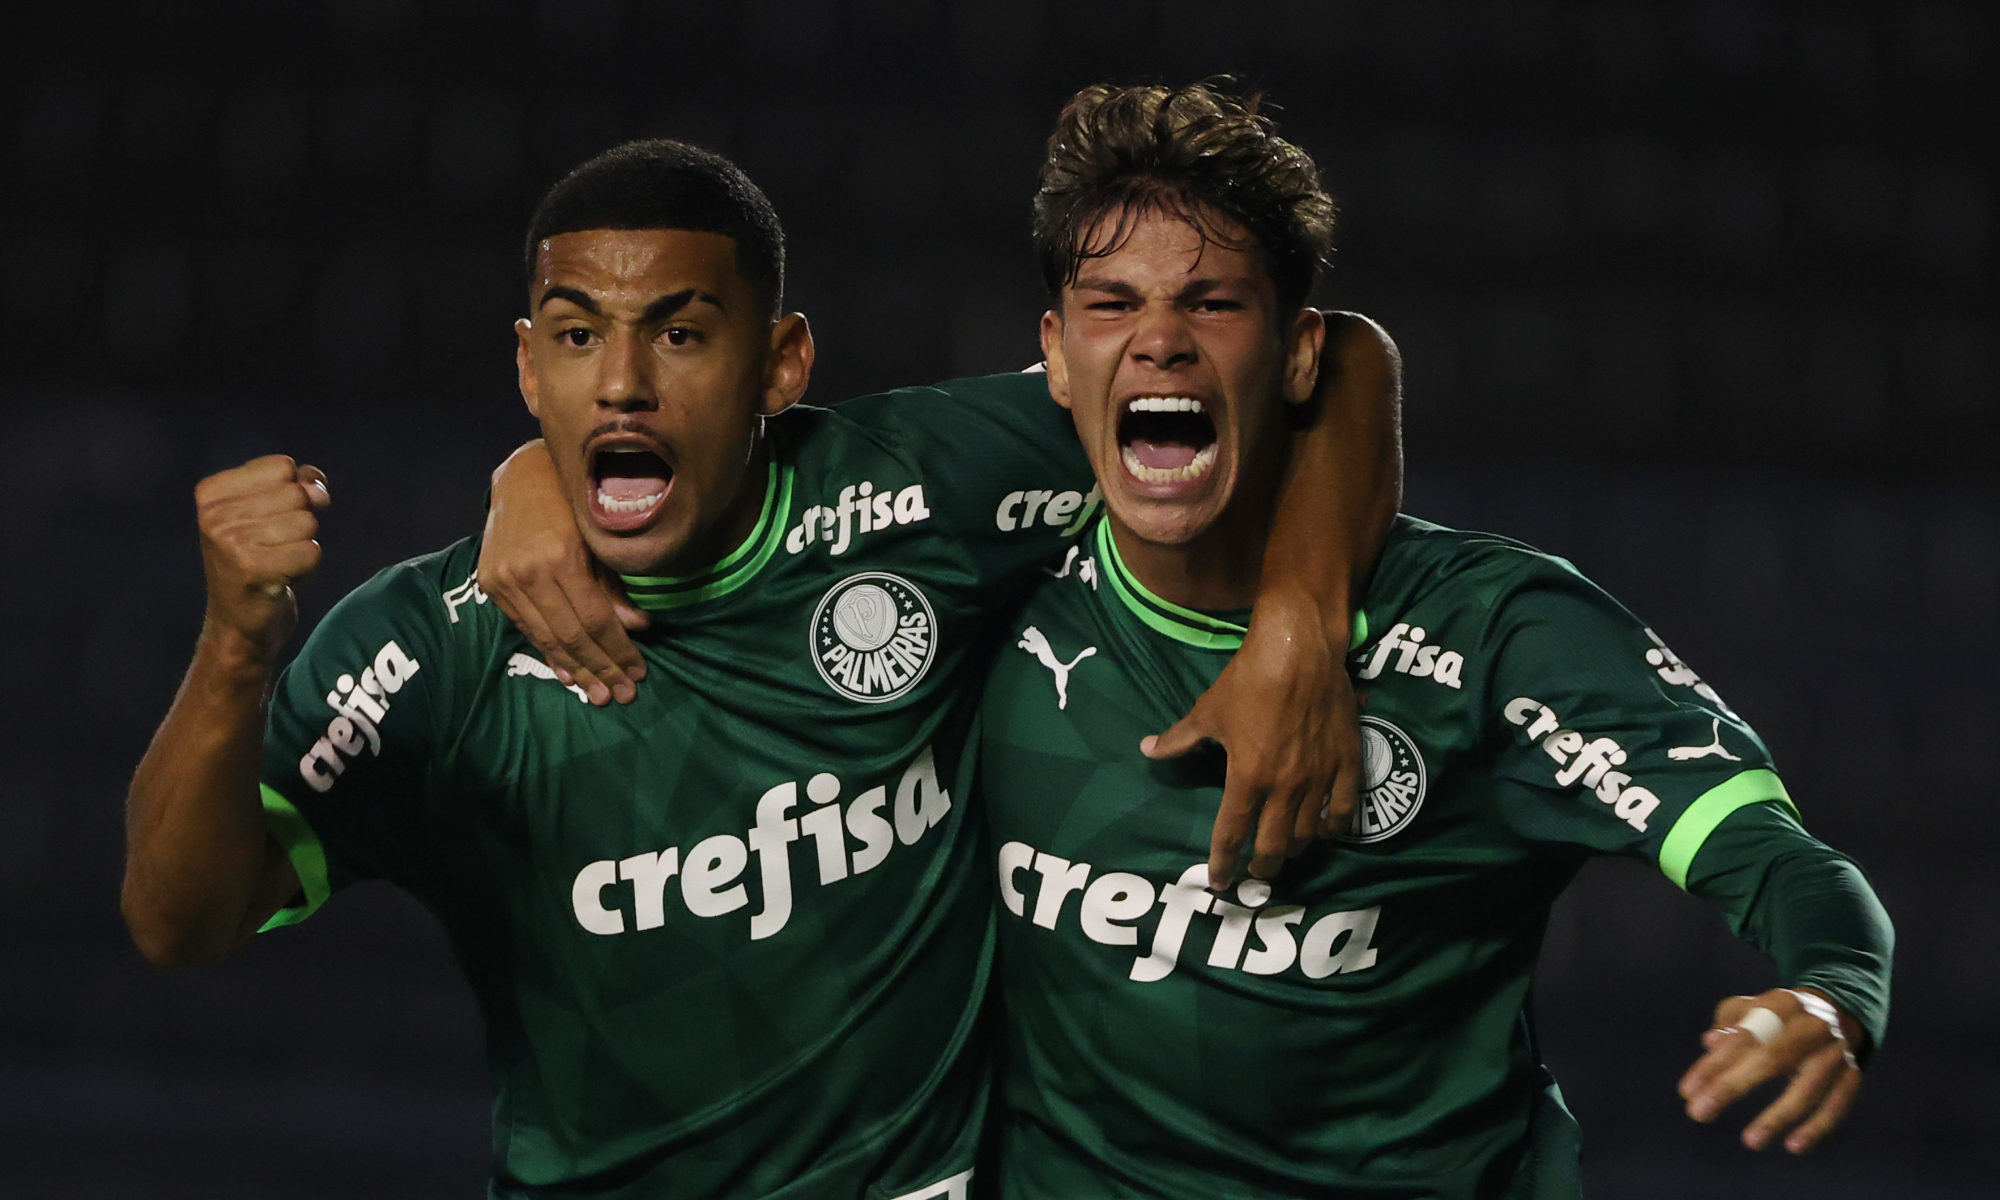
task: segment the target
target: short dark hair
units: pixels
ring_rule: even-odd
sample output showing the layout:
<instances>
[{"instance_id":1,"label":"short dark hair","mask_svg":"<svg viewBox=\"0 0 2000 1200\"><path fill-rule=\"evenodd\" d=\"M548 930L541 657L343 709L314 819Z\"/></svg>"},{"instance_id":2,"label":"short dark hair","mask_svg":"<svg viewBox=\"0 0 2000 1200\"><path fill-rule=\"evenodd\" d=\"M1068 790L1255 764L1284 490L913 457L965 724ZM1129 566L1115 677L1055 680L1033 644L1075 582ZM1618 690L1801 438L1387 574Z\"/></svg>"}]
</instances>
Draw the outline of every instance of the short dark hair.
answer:
<instances>
[{"instance_id":1,"label":"short dark hair","mask_svg":"<svg viewBox=\"0 0 2000 1200\"><path fill-rule=\"evenodd\" d=\"M1134 218L1155 211L1189 221L1208 241L1230 245L1215 227L1214 214L1227 217L1248 232L1265 255L1284 312L1304 305L1319 269L1331 253L1336 204L1322 186L1313 160L1301 149L1277 136L1275 124L1259 111L1264 98L1255 92L1240 98L1219 89L1228 79L1182 87L1093 85L1077 93L1064 108L1049 139L1033 208L1035 241L1045 283L1052 298L1075 280L1084 261L1112 254L1127 240Z\"/></svg>"},{"instance_id":2,"label":"short dark hair","mask_svg":"<svg viewBox=\"0 0 2000 1200\"><path fill-rule=\"evenodd\" d=\"M671 139L643 139L615 146L570 171L543 196L529 224L524 261L532 283L541 242L559 234L600 229L625 230L671 229L720 234L736 241L736 265L773 321L780 313L784 280L784 232L770 201L739 167L721 155Z\"/></svg>"}]
</instances>

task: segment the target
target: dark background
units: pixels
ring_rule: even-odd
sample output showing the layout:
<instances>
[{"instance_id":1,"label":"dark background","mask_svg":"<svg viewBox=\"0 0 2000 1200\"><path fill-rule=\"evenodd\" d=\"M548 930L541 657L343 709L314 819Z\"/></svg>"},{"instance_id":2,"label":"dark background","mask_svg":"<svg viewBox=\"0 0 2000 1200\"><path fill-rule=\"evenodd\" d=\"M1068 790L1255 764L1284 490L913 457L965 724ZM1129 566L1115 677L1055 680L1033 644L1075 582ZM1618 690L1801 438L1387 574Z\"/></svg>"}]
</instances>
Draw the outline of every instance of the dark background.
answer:
<instances>
[{"instance_id":1,"label":"dark background","mask_svg":"<svg viewBox=\"0 0 2000 1200\"><path fill-rule=\"evenodd\" d=\"M325 466L337 497L307 619L374 569L472 530L487 470L531 428L514 392L509 322L522 309L520 234L536 195L572 163L625 136L675 134L736 156L772 195L792 234L791 304L812 316L821 351L813 399L1029 363L1040 304L1024 227L1040 142L1062 98L1088 81L1180 81L1229 70L1273 91L1285 131L1315 154L1344 204L1338 264L1318 298L1381 318L1406 351L1411 511L1510 533L1572 558L1643 615L1767 737L1812 829L1863 860L1899 924L1896 1022L1850 1126L1806 1163L1761 1159L1682 1117L1672 1089L1716 998L1766 986L1769 969L1652 871L1620 862L1586 872L1552 924L1539 1004L1550 1055L1583 1122L1595 1197L1990 1197L2000 1102L1992 887L2000 502L1988 435L1995 407L1995 137L1995 19L1981 3L1060 3L663 5L352 0L314 5L81 3L7 18L0 166L6 212L0 543L9 676L0 717L0 1194L43 1197L423 1197L480 1194L488 1135L476 1016L430 920L398 894L367 887L217 969L156 974L126 944L116 908L123 788L189 652L202 605L189 490L199 475L277 449Z\"/></svg>"}]
</instances>

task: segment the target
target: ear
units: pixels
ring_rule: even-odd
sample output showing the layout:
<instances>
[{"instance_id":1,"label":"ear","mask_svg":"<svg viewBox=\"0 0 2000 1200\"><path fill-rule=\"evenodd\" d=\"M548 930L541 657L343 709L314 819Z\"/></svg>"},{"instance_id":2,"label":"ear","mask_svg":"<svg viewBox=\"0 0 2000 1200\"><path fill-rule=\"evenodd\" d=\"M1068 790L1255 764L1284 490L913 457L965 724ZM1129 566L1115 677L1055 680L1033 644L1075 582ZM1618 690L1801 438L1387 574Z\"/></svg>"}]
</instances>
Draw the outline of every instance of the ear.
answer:
<instances>
[{"instance_id":1,"label":"ear","mask_svg":"<svg viewBox=\"0 0 2000 1200\"><path fill-rule=\"evenodd\" d=\"M1320 368L1320 358L1325 339L1326 329L1324 318L1317 309L1308 307L1300 310L1289 329L1282 391L1284 400L1291 405L1303 404L1313 395Z\"/></svg>"},{"instance_id":2,"label":"ear","mask_svg":"<svg viewBox=\"0 0 2000 1200\"><path fill-rule=\"evenodd\" d=\"M1048 390L1055 402L1066 409L1071 409L1071 398L1067 373L1067 365L1062 343L1063 321L1056 310L1047 310L1042 316L1040 326L1040 340L1046 365Z\"/></svg>"},{"instance_id":3,"label":"ear","mask_svg":"<svg viewBox=\"0 0 2000 1200\"><path fill-rule=\"evenodd\" d=\"M538 383L529 344L533 324L528 318L519 318L514 324L517 340L516 362L519 389L530 413L539 419L539 404Z\"/></svg>"},{"instance_id":4,"label":"ear","mask_svg":"<svg viewBox=\"0 0 2000 1200\"><path fill-rule=\"evenodd\" d=\"M764 374L762 394L758 411L765 416L776 415L800 400L807 390L816 354L815 345L807 320L803 314L794 312L785 315L773 325Z\"/></svg>"}]
</instances>

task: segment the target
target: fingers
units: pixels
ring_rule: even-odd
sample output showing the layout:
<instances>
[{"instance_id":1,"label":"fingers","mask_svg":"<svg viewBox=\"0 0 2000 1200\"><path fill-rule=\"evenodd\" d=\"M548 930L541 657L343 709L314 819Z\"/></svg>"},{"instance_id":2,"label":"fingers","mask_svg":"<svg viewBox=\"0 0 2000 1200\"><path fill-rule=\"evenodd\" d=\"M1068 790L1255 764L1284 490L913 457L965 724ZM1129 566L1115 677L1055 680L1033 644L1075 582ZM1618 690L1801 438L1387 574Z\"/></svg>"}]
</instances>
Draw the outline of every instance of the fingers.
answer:
<instances>
[{"instance_id":1,"label":"fingers","mask_svg":"<svg viewBox=\"0 0 2000 1200\"><path fill-rule=\"evenodd\" d=\"M296 481L304 490L308 504L315 510L324 509L331 504L330 493L327 479L323 471L313 465L305 464L297 468Z\"/></svg>"},{"instance_id":2,"label":"fingers","mask_svg":"<svg viewBox=\"0 0 2000 1200\"><path fill-rule=\"evenodd\" d=\"M574 631L557 628L558 635L568 633L563 646L580 669L601 681L621 704L636 698L636 683L647 672L642 656L627 634L613 599L595 572L587 574L570 573L559 575L556 581L577 623Z\"/></svg>"},{"instance_id":3,"label":"fingers","mask_svg":"<svg viewBox=\"0 0 2000 1200\"><path fill-rule=\"evenodd\" d=\"M1760 995L1729 997L1716 1007L1716 1026L1703 1033L1704 1054L1683 1077L1678 1088L1690 1118L1705 1124L1747 1092L1771 1080L1790 1077L1790 1084L1742 1131L1743 1144L1759 1151L1790 1129L1785 1145L1794 1155L1810 1149L1843 1119L1859 1089L1861 1074L1840 1032L1837 1013L1832 1021L1803 1004L1798 993L1775 988Z\"/></svg>"},{"instance_id":4,"label":"fingers","mask_svg":"<svg viewBox=\"0 0 2000 1200\"><path fill-rule=\"evenodd\" d=\"M1786 1150L1795 1155L1806 1153L1815 1147L1845 1119L1853 1104L1862 1083L1862 1072L1846 1063L1843 1055L1843 1068L1836 1076L1834 1083L1816 1111L1786 1138Z\"/></svg>"},{"instance_id":5,"label":"fingers","mask_svg":"<svg viewBox=\"0 0 2000 1200\"><path fill-rule=\"evenodd\" d=\"M1335 723L1336 764L1331 786L1318 810L1319 824L1318 837L1331 839L1350 829L1359 802L1358 787L1361 752L1358 719L1350 717Z\"/></svg>"},{"instance_id":6,"label":"fingers","mask_svg":"<svg viewBox=\"0 0 2000 1200\"><path fill-rule=\"evenodd\" d=\"M1249 865L1249 873L1253 878L1268 880L1276 877L1293 850L1293 832L1300 807L1299 796L1295 794L1288 797L1266 791L1258 808L1257 830L1254 852Z\"/></svg>"},{"instance_id":7,"label":"fingers","mask_svg":"<svg viewBox=\"0 0 2000 1200\"><path fill-rule=\"evenodd\" d=\"M1198 700L1189 713L1163 733L1142 739L1140 749L1145 756L1156 760L1179 757L1192 751L1209 738L1205 723L1202 701Z\"/></svg>"},{"instance_id":8,"label":"fingers","mask_svg":"<svg viewBox=\"0 0 2000 1200\"><path fill-rule=\"evenodd\" d=\"M613 689L599 673L609 663L599 655L592 657L593 645L564 588L550 575L517 582L516 608L527 610L517 624L541 653L549 666L585 692L587 700L594 705L606 705L613 699Z\"/></svg>"},{"instance_id":9,"label":"fingers","mask_svg":"<svg viewBox=\"0 0 2000 1200\"><path fill-rule=\"evenodd\" d=\"M1313 841L1322 836L1324 801L1316 801L1309 797L1301 797L1300 802L1296 805L1288 857L1295 857L1309 847Z\"/></svg>"},{"instance_id":10,"label":"fingers","mask_svg":"<svg viewBox=\"0 0 2000 1200\"><path fill-rule=\"evenodd\" d=\"M615 615L621 626L628 631L639 631L650 627L650 616L633 604L616 581L606 581ZM638 674L633 678L643 678L645 666L642 658L638 665Z\"/></svg>"},{"instance_id":11,"label":"fingers","mask_svg":"<svg viewBox=\"0 0 2000 1200\"><path fill-rule=\"evenodd\" d=\"M562 681L580 688L591 703L629 702L637 696L636 683L647 674L643 658L624 630L631 622L619 612L619 604L643 618L624 596L609 596L581 543L557 536L535 536L518 545L503 547L500 537L491 536L482 550L479 574L481 586L531 642Z\"/></svg>"},{"instance_id":12,"label":"fingers","mask_svg":"<svg viewBox=\"0 0 2000 1200\"><path fill-rule=\"evenodd\" d=\"M195 488L197 519L208 591L208 619L216 629L231 631L260 653L274 652L287 638L297 615L290 588L312 574L320 562L318 510L330 504L323 472L282 455L268 455L204 478Z\"/></svg>"},{"instance_id":13,"label":"fingers","mask_svg":"<svg viewBox=\"0 0 2000 1200\"><path fill-rule=\"evenodd\" d=\"M1241 859L1241 849L1255 827L1258 805L1245 787L1234 775L1225 778L1224 794L1213 829L1209 857L1209 888L1219 893L1234 884Z\"/></svg>"},{"instance_id":14,"label":"fingers","mask_svg":"<svg viewBox=\"0 0 2000 1200\"><path fill-rule=\"evenodd\" d=\"M252 460L237 467L208 476L196 485L196 504L200 507L266 491L287 484L297 482L299 467L289 455L267 455Z\"/></svg>"},{"instance_id":15,"label":"fingers","mask_svg":"<svg viewBox=\"0 0 2000 1200\"><path fill-rule=\"evenodd\" d=\"M1836 1044L1824 1047L1808 1058L1795 1074L1790 1085L1747 1126L1742 1135L1743 1144L1753 1150L1763 1150L1773 1136L1796 1125L1809 1115L1817 1112L1839 1079L1846 1073L1847 1065L1843 1048Z\"/></svg>"}]
</instances>

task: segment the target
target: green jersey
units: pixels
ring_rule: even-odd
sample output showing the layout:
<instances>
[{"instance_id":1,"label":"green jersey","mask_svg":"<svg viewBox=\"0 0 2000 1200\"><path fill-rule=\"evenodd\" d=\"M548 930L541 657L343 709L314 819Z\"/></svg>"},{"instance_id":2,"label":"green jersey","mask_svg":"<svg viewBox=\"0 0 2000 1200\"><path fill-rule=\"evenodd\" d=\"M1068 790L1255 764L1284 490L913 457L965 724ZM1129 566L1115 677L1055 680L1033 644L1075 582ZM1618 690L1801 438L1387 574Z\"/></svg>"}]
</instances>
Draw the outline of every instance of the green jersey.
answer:
<instances>
[{"instance_id":1,"label":"green jersey","mask_svg":"<svg viewBox=\"0 0 2000 1200\"><path fill-rule=\"evenodd\" d=\"M268 821L296 867L303 893L274 923L298 921L346 884L379 877L408 889L439 918L482 1009L495 1090L494 1196L958 1197L964 1195L984 1106L984 1065L970 1050L992 939L990 893L967 822L969 735L982 621L1040 570L1086 517L1090 476L1065 414L1050 402L1039 374L973 380L791 413L771 422L772 458L759 525L740 547L697 577L626 580L655 623L638 640L650 673L633 704L598 708L561 683L476 585L473 541L389 569L333 608L276 685L262 781Z\"/></svg>"},{"instance_id":2,"label":"green jersey","mask_svg":"<svg viewBox=\"0 0 2000 1200\"><path fill-rule=\"evenodd\" d=\"M1790 808L1763 744L1653 632L1564 563L1512 542L1399 518L1358 618L1351 667L1362 707L1362 803L1346 836L1290 862L1274 885L1249 880L1223 896L1206 891L1206 856L1223 773L1215 755L1152 763L1137 753L1139 739L1177 720L1238 647L1247 615L1193 612L1155 597L1124 568L1104 522L1019 614L985 691L982 784L1001 897L998 967L1007 1023L1001 1184L1007 1197L1268 1195L1361 1198L1559 1197L1578 1193L1575 1127L1533 1047L1528 992L1550 905L1588 854L1641 856L1683 886L1708 833L1733 812Z\"/></svg>"}]
</instances>

